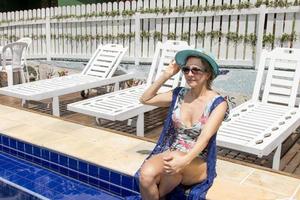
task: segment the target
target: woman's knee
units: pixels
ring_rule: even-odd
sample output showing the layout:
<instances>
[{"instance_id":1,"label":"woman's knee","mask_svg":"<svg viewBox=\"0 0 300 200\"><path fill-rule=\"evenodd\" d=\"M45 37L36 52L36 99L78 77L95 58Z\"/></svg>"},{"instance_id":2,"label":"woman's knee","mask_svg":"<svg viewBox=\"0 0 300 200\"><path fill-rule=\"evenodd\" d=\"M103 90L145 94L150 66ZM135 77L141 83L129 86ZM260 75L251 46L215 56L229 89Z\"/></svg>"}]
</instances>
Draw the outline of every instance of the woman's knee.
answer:
<instances>
[{"instance_id":1,"label":"woman's knee","mask_svg":"<svg viewBox=\"0 0 300 200\"><path fill-rule=\"evenodd\" d=\"M157 177L159 173L157 172L156 168L150 165L146 165L148 166L144 166L141 168L140 175L139 179L141 184L146 186L149 185L150 185L156 182Z\"/></svg>"}]
</instances>

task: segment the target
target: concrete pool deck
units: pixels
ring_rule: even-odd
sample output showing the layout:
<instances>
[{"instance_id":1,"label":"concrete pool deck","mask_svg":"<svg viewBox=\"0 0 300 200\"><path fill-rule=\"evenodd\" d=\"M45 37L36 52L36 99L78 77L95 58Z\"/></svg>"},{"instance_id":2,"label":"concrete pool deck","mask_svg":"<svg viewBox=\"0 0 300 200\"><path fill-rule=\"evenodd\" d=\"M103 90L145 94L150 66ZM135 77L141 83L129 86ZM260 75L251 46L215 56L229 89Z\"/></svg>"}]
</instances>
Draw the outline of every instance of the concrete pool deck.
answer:
<instances>
[{"instance_id":1,"label":"concrete pool deck","mask_svg":"<svg viewBox=\"0 0 300 200\"><path fill-rule=\"evenodd\" d=\"M73 123L50 116L43 115L14 108L0 105L0 129L1 133L11 137L44 147L109 168L129 175L133 175L143 162L150 150L154 147L154 143L120 134L103 129L93 128ZM300 177L291 176L287 174L275 172L267 169L250 165L243 165L218 159L217 164L217 168L218 176L208 194L208 199L270 199L285 200L300 199Z\"/></svg>"}]
</instances>

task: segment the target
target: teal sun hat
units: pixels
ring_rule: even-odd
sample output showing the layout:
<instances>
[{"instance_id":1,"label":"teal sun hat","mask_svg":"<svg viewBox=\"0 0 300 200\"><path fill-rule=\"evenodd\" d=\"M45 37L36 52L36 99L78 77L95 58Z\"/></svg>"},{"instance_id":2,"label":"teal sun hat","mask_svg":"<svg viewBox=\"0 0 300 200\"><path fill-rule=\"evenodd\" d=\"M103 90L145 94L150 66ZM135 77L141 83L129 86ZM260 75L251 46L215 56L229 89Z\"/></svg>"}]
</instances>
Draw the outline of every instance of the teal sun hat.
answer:
<instances>
[{"instance_id":1,"label":"teal sun hat","mask_svg":"<svg viewBox=\"0 0 300 200\"><path fill-rule=\"evenodd\" d=\"M204 60L209 64L212 69L213 73L213 78L215 78L219 75L220 71L219 70L219 66L216 62L215 58L214 57L211 53L205 52L205 50L203 49L189 49L185 50L182 50L176 53L175 58L176 63L180 66L180 68L184 67L186 64L187 58L192 57L196 57L200 58Z\"/></svg>"}]
</instances>

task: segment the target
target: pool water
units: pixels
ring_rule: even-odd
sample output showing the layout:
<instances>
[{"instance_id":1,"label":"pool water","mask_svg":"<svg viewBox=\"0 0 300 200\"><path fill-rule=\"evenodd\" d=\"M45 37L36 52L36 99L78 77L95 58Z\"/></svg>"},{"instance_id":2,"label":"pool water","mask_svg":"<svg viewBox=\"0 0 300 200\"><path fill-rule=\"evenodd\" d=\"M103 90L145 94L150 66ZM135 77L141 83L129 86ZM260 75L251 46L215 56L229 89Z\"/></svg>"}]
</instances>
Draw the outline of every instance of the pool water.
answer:
<instances>
[{"instance_id":1,"label":"pool water","mask_svg":"<svg viewBox=\"0 0 300 200\"><path fill-rule=\"evenodd\" d=\"M8 192L4 187L11 187L6 184L0 183L0 199L18 199L22 200L41 199L70 200L119 200L123 198L114 195L107 192L82 183L78 181L58 174L46 169L30 163L26 161L22 160L0 152L0 179L6 180L22 187L16 188L12 188L11 192ZM23 193L22 188L42 196L40 199L31 194L32 197L27 197L23 196L20 199L20 193L24 194Z\"/></svg>"}]
</instances>

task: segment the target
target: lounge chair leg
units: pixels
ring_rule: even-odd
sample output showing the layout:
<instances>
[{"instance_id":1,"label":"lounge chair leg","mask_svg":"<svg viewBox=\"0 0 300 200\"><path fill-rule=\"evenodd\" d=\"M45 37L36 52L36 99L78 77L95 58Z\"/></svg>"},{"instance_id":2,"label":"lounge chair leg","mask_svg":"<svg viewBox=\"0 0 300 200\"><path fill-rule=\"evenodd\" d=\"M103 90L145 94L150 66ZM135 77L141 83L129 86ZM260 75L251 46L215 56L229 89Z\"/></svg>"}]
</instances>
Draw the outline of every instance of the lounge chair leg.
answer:
<instances>
[{"instance_id":1,"label":"lounge chair leg","mask_svg":"<svg viewBox=\"0 0 300 200\"><path fill-rule=\"evenodd\" d=\"M145 137L144 136L144 114L142 113L143 114L139 114L137 119L136 132L137 136Z\"/></svg>"},{"instance_id":2,"label":"lounge chair leg","mask_svg":"<svg viewBox=\"0 0 300 200\"><path fill-rule=\"evenodd\" d=\"M277 170L279 170L280 165L281 149L281 145L282 147L281 143L277 148L273 157L272 168L272 169Z\"/></svg>"},{"instance_id":3,"label":"lounge chair leg","mask_svg":"<svg viewBox=\"0 0 300 200\"><path fill-rule=\"evenodd\" d=\"M22 99L21 104L22 107L25 107L26 105L26 100L24 99Z\"/></svg>"},{"instance_id":4,"label":"lounge chair leg","mask_svg":"<svg viewBox=\"0 0 300 200\"><path fill-rule=\"evenodd\" d=\"M118 91L119 89L119 82L116 82L114 85L114 91Z\"/></svg>"},{"instance_id":5,"label":"lounge chair leg","mask_svg":"<svg viewBox=\"0 0 300 200\"><path fill-rule=\"evenodd\" d=\"M55 116L59 117L60 116L59 105L59 98L57 97L53 97L52 104L52 114Z\"/></svg>"}]
</instances>

